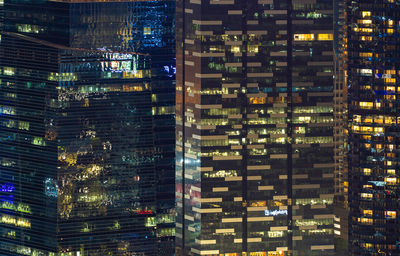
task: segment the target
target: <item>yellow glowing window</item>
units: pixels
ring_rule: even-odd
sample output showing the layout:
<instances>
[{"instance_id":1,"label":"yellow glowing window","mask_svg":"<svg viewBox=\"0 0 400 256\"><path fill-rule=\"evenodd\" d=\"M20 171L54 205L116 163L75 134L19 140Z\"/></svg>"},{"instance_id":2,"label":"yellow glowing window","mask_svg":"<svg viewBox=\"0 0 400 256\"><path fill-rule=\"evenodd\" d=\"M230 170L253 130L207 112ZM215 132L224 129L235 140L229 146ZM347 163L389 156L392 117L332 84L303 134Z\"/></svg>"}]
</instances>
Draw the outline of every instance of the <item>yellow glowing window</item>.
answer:
<instances>
[{"instance_id":1,"label":"yellow glowing window","mask_svg":"<svg viewBox=\"0 0 400 256\"><path fill-rule=\"evenodd\" d=\"M385 124L395 124L396 122L394 117L393 119L388 117L386 118L385 119Z\"/></svg>"},{"instance_id":2,"label":"yellow glowing window","mask_svg":"<svg viewBox=\"0 0 400 256\"><path fill-rule=\"evenodd\" d=\"M367 126L361 126L361 129L359 129L363 132L372 132L373 131L373 127Z\"/></svg>"},{"instance_id":3,"label":"yellow glowing window","mask_svg":"<svg viewBox=\"0 0 400 256\"><path fill-rule=\"evenodd\" d=\"M333 34L318 34L318 40L323 41L333 40Z\"/></svg>"},{"instance_id":4,"label":"yellow glowing window","mask_svg":"<svg viewBox=\"0 0 400 256\"><path fill-rule=\"evenodd\" d=\"M383 124L383 119L384 121L383 116L378 116L374 118L374 122L378 124Z\"/></svg>"},{"instance_id":5,"label":"yellow glowing window","mask_svg":"<svg viewBox=\"0 0 400 256\"><path fill-rule=\"evenodd\" d=\"M371 16L371 12L369 11L362 11L362 16L363 18Z\"/></svg>"},{"instance_id":6,"label":"yellow glowing window","mask_svg":"<svg viewBox=\"0 0 400 256\"><path fill-rule=\"evenodd\" d=\"M363 41L372 41L372 37L370 36L362 36L359 38Z\"/></svg>"},{"instance_id":7,"label":"yellow glowing window","mask_svg":"<svg viewBox=\"0 0 400 256\"><path fill-rule=\"evenodd\" d=\"M395 169L388 169L387 172L389 174L395 175L396 173Z\"/></svg>"},{"instance_id":8,"label":"yellow glowing window","mask_svg":"<svg viewBox=\"0 0 400 256\"><path fill-rule=\"evenodd\" d=\"M389 34L393 34L394 33L394 29L390 28L391 29L387 29L387 33Z\"/></svg>"},{"instance_id":9,"label":"yellow glowing window","mask_svg":"<svg viewBox=\"0 0 400 256\"><path fill-rule=\"evenodd\" d=\"M374 130L374 132L383 132L384 130L384 128L382 127L375 127Z\"/></svg>"},{"instance_id":10,"label":"yellow glowing window","mask_svg":"<svg viewBox=\"0 0 400 256\"><path fill-rule=\"evenodd\" d=\"M396 88L393 86L386 86L386 90L389 91L395 92Z\"/></svg>"},{"instance_id":11,"label":"yellow glowing window","mask_svg":"<svg viewBox=\"0 0 400 256\"><path fill-rule=\"evenodd\" d=\"M373 212L372 210L363 210L363 214L365 215L372 216Z\"/></svg>"},{"instance_id":12,"label":"yellow glowing window","mask_svg":"<svg viewBox=\"0 0 400 256\"><path fill-rule=\"evenodd\" d=\"M363 224L369 225L373 224L373 219L369 218L358 218L358 222L362 223Z\"/></svg>"},{"instance_id":13,"label":"yellow glowing window","mask_svg":"<svg viewBox=\"0 0 400 256\"><path fill-rule=\"evenodd\" d=\"M393 26L394 24L393 20L388 20L388 24L389 26Z\"/></svg>"},{"instance_id":14,"label":"yellow glowing window","mask_svg":"<svg viewBox=\"0 0 400 256\"><path fill-rule=\"evenodd\" d=\"M240 53L241 51L240 46L232 46L231 48L231 52L236 53Z\"/></svg>"},{"instance_id":15,"label":"yellow glowing window","mask_svg":"<svg viewBox=\"0 0 400 256\"><path fill-rule=\"evenodd\" d=\"M352 126L353 131L359 131L360 129L360 127L358 126Z\"/></svg>"},{"instance_id":16,"label":"yellow glowing window","mask_svg":"<svg viewBox=\"0 0 400 256\"><path fill-rule=\"evenodd\" d=\"M361 193L361 198L368 199L369 199L373 198L373 194L369 193Z\"/></svg>"},{"instance_id":17,"label":"yellow glowing window","mask_svg":"<svg viewBox=\"0 0 400 256\"><path fill-rule=\"evenodd\" d=\"M268 231L268 237L272 238L283 237L284 233L283 231Z\"/></svg>"},{"instance_id":18,"label":"yellow glowing window","mask_svg":"<svg viewBox=\"0 0 400 256\"><path fill-rule=\"evenodd\" d=\"M370 52L362 52L358 54L360 55L358 56L363 57L371 57L374 55Z\"/></svg>"},{"instance_id":19,"label":"yellow glowing window","mask_svg":"<svg viewBox=\"0 0 400 256\"><path fill-rule=\"evenodd\" d=\"M385 78L384 81L386 83L396 83L396 79L394 78Z\"/></svg>"},{"instance_id":20,"label":"yellow glowing window","mask_svg":"<svg viewBox=\"0 0 400 256\"><path fill-rule=\"evenodd\" d=\"M266 206L266 201L253 201L255 202L251 202L250 205L252 207L259 207Z\"/></svg>"},{"instance_id":21,"label":"yellow glowing window","mask_svg":"<svg viewBox=\"0 0 400 256\"><path fill-rule=\"evenodd\" d=\"M372 20L368 19L364 19L362 20L358 20L357 23L360 24L372 24Z\"/></svg>"},{"instance_id":22,"label":"yellow glowing window","mask_svg":"<svg viewBox=\"0 0 400 256\"><path fill-rule=\"evenodd\" d=\"M395 219L396 217L396 211L385 211L385 216L386 218Z\"/></svg>"},{"instance_id":23,"label":"yellow glowing window","mask_svg":"<svg viewBox=\"0 0 400 256\"><path fill-rule=\"evenodd\" d=\"M355 32L371 33L373 32L373 29L371 28L354 28Z\"/></svg>"},{"instance_id":24,"label":"yellow glowing window","mask_svg":"<svg viewBox=\"0 0 400 256\"><path fill-rule=\"evenodd\" d=\"M250 97L249 102L250 100L250 104L265 104L266 102L266 98L264 97Z\"/></svg>"},{"instance_id":25,"label":"yellow glowing window","mask_svg":"<svg viewBox=\"0 0 400 256\"><path fill-rule=\"evenodd\" d=\"M143 34L146 35L151 35L151 27L144 27L144 29Z\"/></svg>"},{"instance_id":26,"label":"yellow glowing window","mask_svg":"<svg viewBox=\"0 0 400 256\"><path fill-rule=\"evenodd\" d=\"M363 171L364 175L370 175L371 173L371 169L369 168L363 168Z\"/></svg>"},{"instance_id":27,"label":"yellow glowing window","mask_svg":"<svg viewBox=\"0 0 400 256\"><path fill-rule=\"evenodd\" d=\"M397 183L397 178L395 177L385 177L385 182L389 184L393 185Z\"/></svg>"},{"instance_id":28,"label":"yellow glowing window","mask_svg":"<svg viewBox=\"0 0 400 256\"><path fill-rule=\"evenodd\" d=\"M375 147L377 149L382 149L382 144L376 144Z\"/></svg>"},{"instance_id":29,"label":"yellow glowing window","mask_svg":"<svg viewBox=\"0 0 400 256\"><path fill-rule=\"evenodd\" d=\"M367 143L364 144L364 145L366 149L370 149L371 148L371 144Z\"/></svg>"},{"instance_id":30,"label":"yellow glowing window","mask_svg":"<svg viewBox=\"0 0 400 256\"><path fill-rule=\"evenodd\" d=\"M252 256L265 256L268 254L265 252L250 252L249 255Z\"/></svg>"},{"instance_id":31,"label":"yellow glowing window","mask_svg":"<svg viewBox=\"0 0 400 256\"><path fill-rule=\"evenodd\" d=\"M361 122L361 116L359 115L353 115L353 121L359 123Z\"/></svg>"},{"instance_id":32,"label":"yellow glowing window","mask_svg":"<svg viewBox=\"0 0 400 256\"><path fill-rule=\"evenodd\" d=\"M253 53L258 53L259 51L258 46L256 45L248 45L248 52Z\"/></svg>"},{"instance_id":33,"label":"yellow glowing window","mask_svg":"<svg viewBox=\"0 0 400 256\"><path fill-rule=\"evenodd\" d=\"M359 106L364 109L372 109L373 107L373 102L359 102Z\"/></svg>"},{"instance_id":34,"label":"yellow glowing window","mask_svg":"<svg viewBox=\"0 0 400 256\"><path fill-rule=\"evenodd\" d=\"M361 243L361 246L367 249L370 249L374 246L370 243Z\"/></svg>"},{"instance_id":35,"label":"yellow glowing window","mask_svg":"<svg viewBox=\"0 0 400 256\"><path fill-rule=\"evenodd\" d=\"M297 41L310 41L314 40L314 34L294 34L294 40Z\"/></svg>"},{"instance_id":36,"label":"yellow glowing window","mask_svg":"<svg viewBox=\"0 0 400 256\"><path fill-rule=\"evenodd\" d=\"M364 120L365 123L372 123L373 121L372 117L366 117Z\"/></svg>"}]
</instances>

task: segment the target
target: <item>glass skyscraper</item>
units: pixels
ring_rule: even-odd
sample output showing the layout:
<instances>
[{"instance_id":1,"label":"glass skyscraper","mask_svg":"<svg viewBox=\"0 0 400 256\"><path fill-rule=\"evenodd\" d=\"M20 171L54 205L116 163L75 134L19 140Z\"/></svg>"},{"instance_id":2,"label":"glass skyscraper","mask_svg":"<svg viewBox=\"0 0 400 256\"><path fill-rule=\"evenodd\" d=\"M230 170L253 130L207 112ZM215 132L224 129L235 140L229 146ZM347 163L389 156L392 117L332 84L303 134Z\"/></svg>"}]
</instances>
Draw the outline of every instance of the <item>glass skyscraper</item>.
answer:
<instances>
[{"instance_id":1,"label":"glass skyscraper","mask_svg":"<svg viewBox=\"0 0 400 256\"><path fill-rule=\"evenodd\" d=\"M400 122L398 97L400 92L399 82L400 70L400 33L399 29L400 21L400 7L398 1L388 0L381 0L371 1L346 1L347 25L347 42L348 60L347 67L349 96L348 100L349 116L349 190L350 220L349 230L351 255L400 255L399 199L400 191L399 168Z\"/></svg>"},{"instance_id":2,"label":"glass skyscraper","mask_svg":"<svg viewBox=\"0 0 400 256\"><path fill-rule=\"evenodd\" d=\"M0 117L1 129L0 152L0 215L0 255L160 255L159 250L170 256L173 249L174 221L174 74L174 1L112 2L87 1L82 3L51 1L5 1L5 23L2 30L0 60ZM151 14L156 14L159 19L150 19Z\"/></svg>"},{"instance_id":3,"label":"glass skyscraper","mask_svg":"<svg viewBox=\"0 0 400 256\"><path fill-rule=\"evenodd\" d=\"M253 256L310 255L334 255L333 224L334 171L333 116L334 109L333 92L333 2L324 0L309 1L261 0L204 0L178 0L177 5L177 125L176 169L177 227L176 235L177 255L219 255L230 256L249 255Z\"/></svg>"}]
</instances>

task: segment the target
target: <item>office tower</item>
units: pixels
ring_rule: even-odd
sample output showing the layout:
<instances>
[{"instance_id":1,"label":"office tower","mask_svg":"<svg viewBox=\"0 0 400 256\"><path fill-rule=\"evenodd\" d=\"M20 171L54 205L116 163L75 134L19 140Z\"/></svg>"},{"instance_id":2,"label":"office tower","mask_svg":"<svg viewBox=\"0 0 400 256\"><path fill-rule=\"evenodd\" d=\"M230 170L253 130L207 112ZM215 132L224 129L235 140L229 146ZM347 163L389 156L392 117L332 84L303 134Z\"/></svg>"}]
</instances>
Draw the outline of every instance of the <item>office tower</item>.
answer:
<instances>
[{"instance_id":1,"label":"office tower","mask_svg":"<svg viewBox=\"0 0 400 256\"><path fill-rule=\"evenodd\" d=\"M333 1L231 0L211 0L201 1L178 0L177 5L177 156L176 182L177 216L176 233L177 255L308 255L334 255L333 226L334 169L333 118Z\"/></svg>"},{"instance_id":2,"label":"office tower","mask_svg":"<svg viewBox=\"0 0 400 256\"><path fill-rule=\"evenodd\" d=\"M173 155L174 137L173 122L166 123L158 120L173 120L174 80L173 38L174 3L170 1L134 2L130 1L114 2L87 1L83 4L72 1L5 1L5 21L1 44L1 130L4 135L1 144L1 226L0 249L2 255L158 255L161 249L168 256L173 247L174 221L173 179L163 179L174 175ZM152 13L157 15L158 19L148 19Z\"/></svg>"},{"instance_id":3,"label":"office tower","mask_svg":"<svg viewBox=\"0 0 400 256\"><path fill-rule=\"evenodd\" d=\"M347 70L349 94L349 164L350 246L351 255L400 255L399 197L400 193L398 152L399 138L399 108L397 100L399 90L400 60L399 56L400 34L399 30L400 20L400 7L398 1L384 0L375 1L347 1L347 22L348 66Z\"/></svg>"},{"instance_id":4,"label":"office tower","mask_svg":"<svg viewBox=\"0 0 400 256\"><path fill-rule=\"evenodd\" d=\"M132 12L134 17L131 26L135 33L129 37L129 43L135 51L149 54L151 58L151 69L152 75L151 82L152 92L154 132L156 177L157 183L157 211L155 221L157 236L158 255L172 255L174 251L175 225L175 108L175 74L176 70L175 65L175 1L169 0L161 1L141 1L133 3Z\"/></svg>"},{"instance_id":5,"label":"office tower","mask_svg":"<svg viewBox=\"0 0 400 256\"><path fill-rule=\"evenodd\" d=\"M335 246L336 254L344 256L348 254L348 217L349 213L348 204L348 177L347 154L347 104L346 67L346 63L345 14L345 1L334 1L334 97L334 137L335 185L334 210L335 215L334 224Z\"/></svg>"}]
</instances>

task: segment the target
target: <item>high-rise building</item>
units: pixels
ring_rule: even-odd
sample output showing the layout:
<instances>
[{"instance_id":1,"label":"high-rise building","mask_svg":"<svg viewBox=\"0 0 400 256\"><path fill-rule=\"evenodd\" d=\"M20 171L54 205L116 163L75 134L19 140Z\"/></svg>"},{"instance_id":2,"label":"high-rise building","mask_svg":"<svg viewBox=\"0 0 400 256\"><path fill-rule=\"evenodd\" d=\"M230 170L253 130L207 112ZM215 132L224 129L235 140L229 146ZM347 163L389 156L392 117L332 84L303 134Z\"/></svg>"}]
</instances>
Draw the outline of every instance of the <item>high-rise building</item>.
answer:
<instances>
[{"instance_id":1,"label":"high-rise building","mask_svg":"<svg viewBox=\"0 0 400 256\"><path fill-rule=\"evenodd\" d=\"M333 200L334 195L333 92L333 1L237 0L177 0L177 121L176 172L177 228L176 235L177 255L223 255L227 256L252 255L334 255L333 227L334 223Z\"/></svg>"},{"instance_id":2,"label":"high-rise building","mask_svg":"<svg viewBox=\"0 0 400 256\"><path fill-rule=\"evenodd\" d=\"M336 255L342 255L344 256L348 254L348 217L349 213L348 204L348 183L347 146L347 108L346 63L346 40L345 33L346 29L345 16L345 1L341 0L336 0L334 3L334 142L335 180L335 186L334 209L335 214L334 225L335 245Z\"/></svg>"},{"instance_id":3,"label":"high-rise building","mask_svg":"<svg viewBox=\"0 0 400 256\"><path fill-rule=\"evenodd\" d=\"M398 1L388 0L347 1L347 46L348 64L347 68L349 95L348 104L349 118L349 190L350 222L349 229L351 255L400 255L400 250L400 208L399 148L400 141L399 125L400 121L398 100L400 89L399 85L400 67L400 6Z\"/></svg>"},{"instance_id":4,"label":"high-rise building","mask_svg":"<svg viewBox=\"0 0 400 256\"><path fill-rule=\"evenodd\" d=\"M0 255L160 255L159 251L171 256L173 250L174 222L174 84L174 16L175 6L173 1L56 1L6 1L4 6L6 21L3 27L0 48L0 86L1 124L0 161L0 215Z\"/></svg>"}]
</instances>

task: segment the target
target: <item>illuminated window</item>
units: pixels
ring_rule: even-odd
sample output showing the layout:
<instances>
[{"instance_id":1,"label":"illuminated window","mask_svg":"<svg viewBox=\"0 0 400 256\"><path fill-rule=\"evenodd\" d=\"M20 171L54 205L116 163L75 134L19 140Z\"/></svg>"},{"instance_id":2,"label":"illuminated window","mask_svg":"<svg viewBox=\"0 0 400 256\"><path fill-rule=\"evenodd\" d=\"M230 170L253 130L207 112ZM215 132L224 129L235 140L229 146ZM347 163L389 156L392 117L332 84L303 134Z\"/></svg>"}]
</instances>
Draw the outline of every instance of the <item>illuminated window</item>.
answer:
<instances>
[{"instance_id":1,"label":"illuminated window","mask_svg":"<svg viewBox=\"0 0 400 256\"><path fill-rule=\"evenodd\" d=\"M366 25L371 24L372 24L372 20L368 19L363 19L365 20L358 20L357 23L360 24L368 24Z\"/></svg>"},{"instance_id":2,"label":"illuminated window","mask_svg":"<svg viewBox=\"0 0 400 256\"><path fill-rule=\"evenodd\" d=\"M266 98L264 97L251 97L249 98L250 104L265 104L266 102Z\"/></svg>"},{"instance_id":3,"label":"illuminated window","mask_svg":"<svg viewBox=\"0 0 400 256\"><path fill-rule=\"evenodd\" d=\"M265 252L250 252L249 255L252 256L265 256L268 254Z\"/></svg>"},{"instance_id":4,"label":"illuminated window","mask_svg":"<svg viewBox=\"0 0 400 256\"><path fill-rule=\"evenodd\" d=\"M257 45L248 45L248 52L253 53L258 53L259 51L259 49Z\"/></svg>"},{"instance_id":5,"label":"illuminated window","mask_svg":"<svg viewBox=\"0 0 400 256\"><path fill-rule=\"evenodd\" d=\"M396 83L396 79L394 78L385 78L384 81L386 83Z\"/></svg>"},{"instance_id":6,"label":"illuminated window","mask_svg":"<svg viewBox=\"0 0 400 256\"><path fill-rule=\"evenodd\" d=\"M15 73L15 68L9 67L4 67L3 72L3 74L9 76L13 76Z\"/></svg>"},{"instance_id":7,"label":"illuminated window","mask_svg":"<svg viewBox=\"0 0 400 256\"><path fill-rule=\"evenodd\" d=\"M362 11L362 16L363 18L371 16L371 12L369 11Z\"/></svg>"},{"instance_id":8,"label":"illuminated window","mask_svg":"<svg viewBox=\"0 0 400 256\"><path fill-rule=\"evenodd\" d=\"M144 35L151 35L151 27L144 27L144 33L143 31Z\"/></svg>"},{"instance_id":9,"label":"illuminated window","mask_svg":"<svg viewBox=\"0 0 400 256\"><path fill-rule=\"evenodd\" d=\"M385 211L385 217L391 219L396 219L396 211Z\"/></svg>"},{"instance_id":10,"label":"illuminated window","mask_svg":"<svg viewBox=\"0 0 400 256\"><path fill-rule=\"evenodd\" d=\"M372 41L372 37L370 36L362 36L359 38L363 41Z\"/></svg>"},{"instance_id":11,"label":"illuminated window","mask_svg":"<svg viewBox=\"0 0 400 256\"><path fill-rule=\"evenodd\" d=\"M374 102L359 102L359 106L363 109L372 109L374 104L372 103Z\"/></svg>"},{"instance_id":12,"label":"illuminated window","mask_svg":"<svg viewBox=\"0 0 400 256\"><path fill-rule=\"evenodd\" d=\"M359 55L361 57L371 57L374 55L370 52L360 52Z\"/></svg>"},{"instance_id":13,"label":"illuminated window","mask_svg":"<svg viewBox=\"0 0 400 256\"><path fill-rule=\"evenodd\" d=\"M33 141L32 142L33 145L42 146L46 146L46 141L45 143L44 138L40 137L34 137Z\"/></svg>"},{"instance_id":14,"label":"illuminated window","mask_svg":"<svg viewBox=\"0 0 400 256\"><path fill-rule=\"evenodd\" d=\"M372 225L373 223L373 219L369 218L358 218L358 222L364 224L368 225Z\"/></svg>"},{"instance_id":15,"label":"illuminated window","mask_svg":"<svg viewBox=\"0 0 400 256\"><path fill-rule=\"evenodd\" d=\"M261 207L266 206L266 201L253 201L249 203L250 207Z\"/></svg>"},{"instance_id":16,"label":"illuminated window","mask_svg":"<svg viewBox=\"0 0 400 256\"><path fill-rule=\"evenodd\" d=\"M318 34L318 40L321 41L326 41L333 40L333 34Z\"/></svg>"},{"instance_id":17,"label":"illuminated window","mask_svg":"<svg viewBox=\"0 0 400 256\"><path fill-rule=\"evenodd\" d=\"M363 174L366 175L370 175L371 173L371 169L369 168L363 168L362 171L363 169Z\"/></svg>"},{"instance_id":18,"label":"illuminated window","mask_svg":"<svg viewBox=\"0 0 400 256\"><path fill-rule=\"evenodd\" d=\"M373 127L367 126L361 126L360 128L361 132L372 132L373 131Z\"/></svg>"},{"instance_id":19,"label":"illuminated window","mask_svg":"<svg viewBox=\"0 0 400 256\"><path fill-rule=\"evenodd\" d=\"M367 249L370 249L374 246L370 243L361 243L361 247L363 247Z\"/></svg>"},{"instance_id":20,"label":"illuminated window","mask_svg":"<svg viewBox=\"0 0 400 256\"><path fill-rule=\"evenodd\" d=\"M373 29L371 28L359 28L355 27L354 30L356 32L371 33L373 32Z\"/></svg>"},{"instance_id":21,"label":"illuminated window","mask_svg":"<svg viewBox=\"0 0 400 256\"><path fill-rule=\"evenodd\" d=\"M283 237L284 233L283 231L268 231L268 237L272 238Z\"/></svg>"},{"instance_id":22,"label":"illuminated window","mask_svg":"<svg viewBox=\"0 0 400 256\"><path fill-rule=\"evenodd\" d=\"M241 50L240 46L231 46L231 52L234 53L240 53L241 51Z\"/></svg>"},{"instance_id":23,"label":"illuminated window","mask_svg":"<svg viewBox=\"0 0 400 256\"><path fill-rule=\"evenodd\" d=\"M366 199L372 199L373 198L373 194L369 193L361 193L361 198Z\"/></svg>"},{"instance_id":24,"label":"illuminated window","mask_svg":"<svg viewBox=\"0 0 400 256\"><path fill-rule=\"evenodd\" d=\"M358 73L363 76L372 76L372 72L373 73L371 69L358 69Z\"/></svg>"},{"instance_id":25,"label":"illuminated window","mask_svg":"<svg viewBox=\"0 0 400 256\"><path fill-rule=\"evenodd\" d=\"M365 215L372 216L373 212L372 210L363 210L363 214Z\"/></svg>"},{"instance_id":26,"label":"illuminated window","mask_svg":"<svg viewBox=\"0 0 400 256\"><path fill-rule=\"evenodd\" d=\"M294 34L294 40L297 41L310 41L314 40L314 34Z\"/></svg>"},{"instance_id":27,"label":"illuminated window","mask_svg":"<svg viewBox=\"0 0 400 256\"><path fill-rule=\"evenodd\" d=\"M385 181L387 184L394 185L397 183L397 178L393 177L385 177Z\"/></svg>"}]
</instances>

